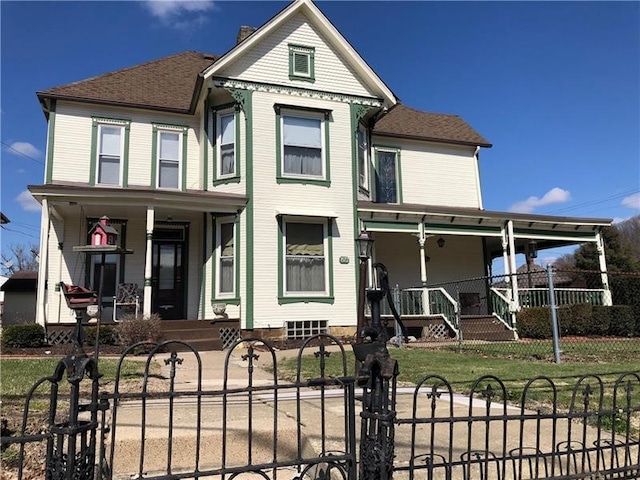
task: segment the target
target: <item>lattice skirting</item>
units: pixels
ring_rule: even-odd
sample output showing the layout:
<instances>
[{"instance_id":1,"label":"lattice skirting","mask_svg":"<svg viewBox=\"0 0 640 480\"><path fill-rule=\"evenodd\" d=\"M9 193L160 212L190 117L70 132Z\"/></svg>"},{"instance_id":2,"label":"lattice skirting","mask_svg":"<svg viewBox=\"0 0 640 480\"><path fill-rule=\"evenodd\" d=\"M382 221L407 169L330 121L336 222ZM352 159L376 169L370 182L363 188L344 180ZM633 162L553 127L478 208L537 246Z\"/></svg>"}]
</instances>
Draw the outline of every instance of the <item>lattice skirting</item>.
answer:
<instances>
[{"instance_id":1,"label":"lattice skirting","mask_svg":"<svg viewBox=\"0 0 640 480\"><path fill-rule=\"evenodd\" d=\"M437 324L430 324L424 327L422 333L422 338L440 338L449 337L449 331L446 325L439 323Z\"/></svg>"},{"instance_id":2,"label":"lattice skirting","mask_svg":"<svg viewBox=\"0 0 640 480\"><path fill-rule=\"evenodd\" d=\"M224 327L219 329L219 333L223 348L225 350L231 347L240 337L240 330L237 328L232 328Z\"/></svg>"},{"instance_id":3,"label":"lattice skirting","mask_svg":"<svg viewBox=\"0 0 640 480\"><path fill-rule=\"evenodd\" d=\"M49 327L47 330L47 335L48 341L50 345L58 345L69 344L73 342L73 336L74 328L56 328L54 329Z\"/></svg>"}]
</instances>

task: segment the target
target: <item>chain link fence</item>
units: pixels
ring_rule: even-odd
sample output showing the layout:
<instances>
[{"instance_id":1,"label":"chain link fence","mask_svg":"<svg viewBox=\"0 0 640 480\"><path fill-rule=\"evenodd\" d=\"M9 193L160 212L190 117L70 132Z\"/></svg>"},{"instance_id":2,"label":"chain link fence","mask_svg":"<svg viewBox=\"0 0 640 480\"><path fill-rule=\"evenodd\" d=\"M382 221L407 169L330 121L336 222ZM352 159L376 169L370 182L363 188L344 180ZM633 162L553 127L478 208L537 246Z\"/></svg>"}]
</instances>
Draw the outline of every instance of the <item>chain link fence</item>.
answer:
<instances>
[{"instance_id":1,"label":"chain link fence","mask_svg":"<svg viewBox=\"0 0 640 480\"><path fill-rule=\"evenodd\" d=\"M515 358L569 362L596 361L605 357L610 361L622 361L640 358L640 274L636 273L543 269L532 264L513 275L482 277L406 289L394 288L393 298L403 320L415 342L433 347ZM383 315L390 315L389 309L383 309ZM554 342L554 323L557 334Z\"/></svg>"}]
</instances>

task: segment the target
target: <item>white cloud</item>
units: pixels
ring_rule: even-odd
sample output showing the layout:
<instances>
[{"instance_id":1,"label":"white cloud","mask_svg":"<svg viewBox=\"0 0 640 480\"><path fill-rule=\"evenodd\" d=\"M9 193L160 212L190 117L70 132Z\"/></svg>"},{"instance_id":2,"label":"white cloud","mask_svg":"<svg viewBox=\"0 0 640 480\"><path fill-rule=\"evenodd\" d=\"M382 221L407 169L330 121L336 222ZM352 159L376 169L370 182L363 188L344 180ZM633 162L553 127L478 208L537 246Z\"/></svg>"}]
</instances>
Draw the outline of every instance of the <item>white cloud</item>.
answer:
<instances>
[{"instance_id":1,"label":"white cloud","mask_svg":"<svg viewBox=\"0 0 640 480\"><path fill-rule=\"evenodd\" d=\"M510 207L510 211L521 213L531 213L536 208L553 204L562 203L567 202L570 198L570 192L559 187L555 187L545 193L542 198L532 196L523 201L517 202Z\"/></svg>"},{"instance_id":2,"label":"white cloud","mask_svg":"<svg viewBox=\"0 0 640 480\"><path fill-rule=\"evenodd\" d=\"M214 9L214 2L210 0L154 0L142 2L146 9L152 16L158 19L164 24L179 29L202 25L207 19L201 14Z\"/></svg>"},{"instance_id":3,"label":"white cloud","mask_svg":"<svg viewBox=\"0 0 640 480\"><path fill-rule=\"evenodd\" d=\"M9 147L5 147L5 151L13 153L18 153L30 157L34 157L36 158L41 156L41 151L33 145L27 142L13 142Z\"/></svg>"},{"instance_id":4,"label":"white cloud","mask_svg":"<svg viewBox=\"0 0 640 480\"><path fill-rule=\"evenodd\" d=\"M25 211L38 212L41 210L41 206L33 197L29 191L25 190L18 195L15 199L21 206Z\"/></svg>"},{"instance_id":5,"label":"white cloud","mask_svg":"<svg viewBox=\"0 0 640 480\"><path fill-rule=\"evenodd\" d=\"M626 197L621 201L622 205L631 208L640 209L640 193L637 193Z\"/></svg>"}]
</instances>

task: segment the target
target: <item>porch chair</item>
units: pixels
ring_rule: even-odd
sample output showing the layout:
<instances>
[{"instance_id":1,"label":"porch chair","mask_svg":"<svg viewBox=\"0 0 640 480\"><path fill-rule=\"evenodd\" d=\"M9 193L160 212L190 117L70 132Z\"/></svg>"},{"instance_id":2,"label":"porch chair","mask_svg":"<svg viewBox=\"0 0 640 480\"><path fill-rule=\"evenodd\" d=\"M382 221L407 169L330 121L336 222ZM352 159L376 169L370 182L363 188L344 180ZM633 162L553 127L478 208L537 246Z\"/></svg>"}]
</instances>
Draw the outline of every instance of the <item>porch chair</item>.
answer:
<instances>
[{"instance_id":1,"label":"porch chair","mask_svg":"<svg viewBox=\"0 0 640 480\"><path fill-rule=\"evenodd\" d=\"M471 292L460 292L461 315L479 315L481 311L482 304L479 293Z\"/></svg>"},{"instance_id":2,"label":"porch chair","mask_svg":"<svg viewBox=\"0 0 640 480\"><path fill-rule=\"evenodd\" d=\"M135 315L138 316L140 309L140 297L137 283L123 283L118 285L116 294L113 298L114 302L113 307L113 321L118 323L117 312L118 308L135 308Z\"/></svg>"}]
</instances>

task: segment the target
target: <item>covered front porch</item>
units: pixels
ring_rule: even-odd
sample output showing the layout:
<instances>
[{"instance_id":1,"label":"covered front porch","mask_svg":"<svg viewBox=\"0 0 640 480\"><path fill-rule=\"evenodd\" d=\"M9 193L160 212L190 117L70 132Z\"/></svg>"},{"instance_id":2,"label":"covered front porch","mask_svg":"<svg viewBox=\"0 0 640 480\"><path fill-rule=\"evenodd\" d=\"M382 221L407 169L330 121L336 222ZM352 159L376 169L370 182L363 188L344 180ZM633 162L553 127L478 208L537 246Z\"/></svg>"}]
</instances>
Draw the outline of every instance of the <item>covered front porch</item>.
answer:
<instances>
[{"instance_id":1,"label":"covered front porch","mask_svg":"<svg viewBox=\"0 0 640 480\"><path fill-rule=\"evenodd\" d=\"M463 319L483 317L494 323L498 323L517 337L516 313L523 308L549 305L550 299L548 271L538 266L532 267L539 252L546 249L592 242L597 243L600 268L599 289L567 283L565 278L556 278L554 293L556 305L583 303L595 305L611 305L604 250L600 229L610 224L608 219L582 219L483 211L475 209L434 207L421 205L393 205L358 202L360 225L375 239L372 263L381 262L387 267L394 294L394 302L404 320L440 319L453 335L458 335ZM500 275L494 275L492 267L498 261L502 267ZM518 255L524 256L525 266L516 269ZM392 315L386 305L382 315Z\"/></svg>"},{"instance_id":2,"label":"covered front porch","mask_svg":"<svg viewBox=\"0 0 640 480\"><path fill-rule=\"evenodd\" d=\"M166 191L144 188L100 188L66 184L57 185L30 186L31 193L42 205L42 222L41 261L37 297L37 322L43 325L74 323L74 316L66 306L60 287L60 282L88 287L100 294L100 317L103 322L110 322L127 313L127 309L114 302L124 287L136 298L138 312L145 316L157 313L164 320L213 318L211 276L215 269L216 221L220 218L237 219L246 204L245 196L197 191ZM117 233L117 253L92 255L85 247L93 241L87 233L102 216L108 216L111 228Z\"/></svg>"}]
</instances>

